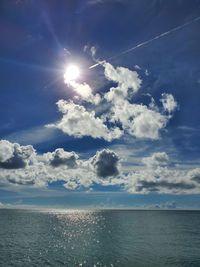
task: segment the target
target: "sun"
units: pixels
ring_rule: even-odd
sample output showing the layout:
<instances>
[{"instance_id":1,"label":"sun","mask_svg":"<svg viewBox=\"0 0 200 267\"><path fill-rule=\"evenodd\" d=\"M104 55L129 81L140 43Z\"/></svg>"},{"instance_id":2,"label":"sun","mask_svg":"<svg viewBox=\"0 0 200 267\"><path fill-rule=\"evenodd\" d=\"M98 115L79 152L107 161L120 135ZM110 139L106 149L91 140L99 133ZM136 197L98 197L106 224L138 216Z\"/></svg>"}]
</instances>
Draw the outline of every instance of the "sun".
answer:
<instances>
[{"instance_id":1,"label":"sun","mask_svg":"<svg viewBox=\"0 0 200 267\"><path fill-rule=\"evenodd\" d=\"M64 79L65 83L69 83L75 81L80 75L80 70L78 66L73 64L69 64L71 65L68 65L64 73Z\"/></svg>"}]
</instances>

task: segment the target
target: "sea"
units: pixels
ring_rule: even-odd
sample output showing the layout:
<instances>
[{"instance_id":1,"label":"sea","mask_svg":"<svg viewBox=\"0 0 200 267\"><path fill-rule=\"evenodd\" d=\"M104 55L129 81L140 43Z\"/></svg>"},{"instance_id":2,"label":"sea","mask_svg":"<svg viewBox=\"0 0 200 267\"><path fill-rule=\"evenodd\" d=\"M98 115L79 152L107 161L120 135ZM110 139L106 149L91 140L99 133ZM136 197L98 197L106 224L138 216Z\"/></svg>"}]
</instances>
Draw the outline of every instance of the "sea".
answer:
<instances>
[{"instance_id":1,"label":"sea","mask_svg":"<svg viewBox=\"0 0 200 267\"><path fill-rule=\"evenodd\" d=\"M186 267L200 267L200 211L166 210L44 210L0 209L0 266L5 267L9 266L30 267L35 266L39 267L52 266L78 266L97 267L101 266L120 267L154 267L158 266L163 267L167 266Z\"/></svg>"}]
</instances>

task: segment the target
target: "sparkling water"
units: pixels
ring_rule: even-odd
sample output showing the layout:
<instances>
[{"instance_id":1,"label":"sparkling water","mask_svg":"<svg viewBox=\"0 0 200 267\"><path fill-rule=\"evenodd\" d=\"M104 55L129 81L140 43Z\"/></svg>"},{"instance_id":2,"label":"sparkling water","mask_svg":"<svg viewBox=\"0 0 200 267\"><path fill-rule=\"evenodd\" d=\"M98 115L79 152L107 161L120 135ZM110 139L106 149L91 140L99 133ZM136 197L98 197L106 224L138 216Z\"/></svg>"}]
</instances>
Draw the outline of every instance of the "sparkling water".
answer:
<instances>
[{"instance_id":1,"label":"sparkling water","mask_svg":"<svg viewBox=\"0 0 200 267\"><path fill-rule=\"evenodd\" d=\"M65 210L40 211L0 209L0 266L4 267L11 266L27 267L36 266L81 266L93 267L103 266L134 267L177 266L184 267L195 266L200 267L200 211L157 211L121 210L89 211Z\"/></svg>"}]
</instances>

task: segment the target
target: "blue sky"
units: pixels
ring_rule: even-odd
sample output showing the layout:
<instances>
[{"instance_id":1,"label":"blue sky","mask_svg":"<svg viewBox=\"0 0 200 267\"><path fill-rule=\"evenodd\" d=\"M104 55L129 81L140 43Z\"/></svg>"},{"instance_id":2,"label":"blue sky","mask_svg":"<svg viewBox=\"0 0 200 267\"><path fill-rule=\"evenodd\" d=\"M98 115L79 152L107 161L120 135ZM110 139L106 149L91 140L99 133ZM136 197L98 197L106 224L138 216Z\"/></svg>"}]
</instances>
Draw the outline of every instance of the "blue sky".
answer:
<instances>
[{"instance_id":1,"label":"blue sky","mask_svg":"<svg viewBox=\"0 0 200 267\"><path fill-rule=\"evenodd\" d=\"M3 205L12 204L51 205L57 206L122 207L167 207L174 203L178 207L192 207L199 208L200 176L200 125L200 87L199 52L200 38L198 34L200 21L195 21L189 25L126 54L109 59L132 47L196 18L200 15L200 2L195 0L189 1L161 1L95 0L75 1L65 0L55 1L12 0L0 2L0 28L1 32L0 53L0 187L0 201ZM80 71L80 75L75 79L69 78L69 68L74 64ZM96 68L88 69L97 62L101 62Z\"/></svg>"}]
</instances>

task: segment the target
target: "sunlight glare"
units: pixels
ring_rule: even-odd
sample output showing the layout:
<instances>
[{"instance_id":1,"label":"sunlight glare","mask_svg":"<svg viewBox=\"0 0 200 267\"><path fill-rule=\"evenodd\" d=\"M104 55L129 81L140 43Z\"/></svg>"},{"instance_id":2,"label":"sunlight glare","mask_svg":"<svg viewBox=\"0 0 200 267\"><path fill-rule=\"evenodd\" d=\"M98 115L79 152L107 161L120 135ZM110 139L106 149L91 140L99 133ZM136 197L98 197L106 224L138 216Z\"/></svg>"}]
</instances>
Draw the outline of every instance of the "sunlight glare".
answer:
<instances>
[{"instance_id":1,"label":"sunlight glare","mask_svg":"<svg viewBox=\"0 0 200 267\"><path fill-rule=\"evenodd\" d=\"M80 75L80 71L78 67L79 66L74 65L71 65L67 66L67 67L64 74L64 79L65 83L69 83L76 80Z\"/></svg>"}]
</instances>

